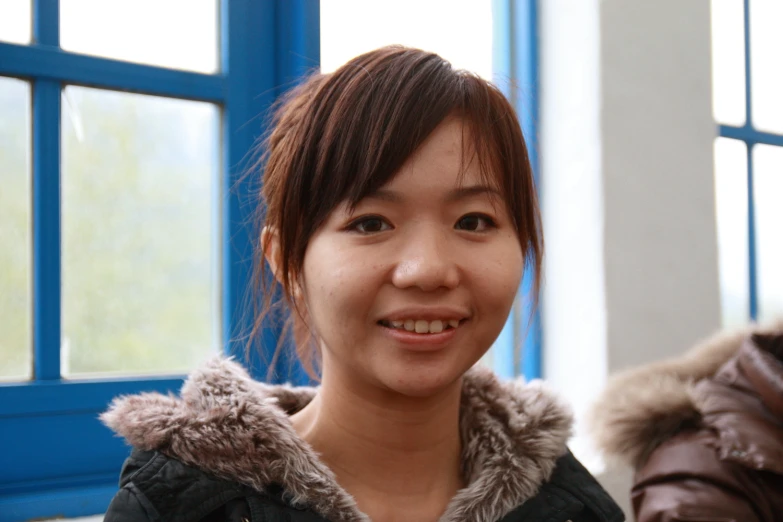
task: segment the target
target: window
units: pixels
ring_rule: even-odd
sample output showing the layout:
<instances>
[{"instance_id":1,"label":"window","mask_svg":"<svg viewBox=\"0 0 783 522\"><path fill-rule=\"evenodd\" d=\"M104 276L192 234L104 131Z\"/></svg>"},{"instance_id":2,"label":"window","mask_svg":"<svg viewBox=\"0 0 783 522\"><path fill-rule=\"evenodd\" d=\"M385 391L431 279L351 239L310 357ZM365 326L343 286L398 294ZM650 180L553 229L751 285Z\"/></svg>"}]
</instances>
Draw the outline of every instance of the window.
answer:
<instances>
[{"instance_id":1,"label":"window","mask_svg":"<svg viewBox=\"0 0 783 522\"><path fill-rule=\"evenodd\" d=\"M251 148L263 131L261 116L281 92L319 60L318 2L199 0L108 2L96 0L7 0L0 5L0 177L0 421L0 440L8 450L0 458L0 521L102 513L116 490L117 475L128 448L96 419L114 396L148 390L177 391L187 370L221 348L231 354L244 355L245 289L249 287L252 231L246 225L256 209L252 181L243 178ZM250 362L257 374L265 375L264 356ZM275 331L269 331L268 349L276 347Z\"/></svg>"},{"instance_id":2,"label":"window","mask_svg":"<svg viewBox=\"0 0 783 522\"><path fill-rule=\"evenodd\" d=\"M536 0L478 2L471 0L399 0L395 2L369 2L362 0L321 0L321 61L324 72L332 71L353 57L380 46L396 44L426 49L438 53L454 65L477 73L500 86L517 108L529 146L534 167L537 173L536 135L537 97L537 6ZM530 292L530 276L526 274L516 303L501 334L483 361L504 378L522 374L529 378L541 376L540 349L540 325L538 317L527 297ZM349 31L352 38L344 38Z\"/></svg>"},{"instance_id":3,"label":"window","mask_svg":"<svg viewBox=\"0 0 783 522\"><path fill-rule=\"evenodd\" d=\"M778 227L783 221L780 199L783 194L783 74L778 64L778 51L783 45L783 36L778 29L783 19L783 4L774 0L712 0L713 89L714 115L719 124L719 135L715 143L715 179L723 322L727 325L743 324L749 319L768 320L783 314L783 250Z\"/></svg>"}]
</instances>

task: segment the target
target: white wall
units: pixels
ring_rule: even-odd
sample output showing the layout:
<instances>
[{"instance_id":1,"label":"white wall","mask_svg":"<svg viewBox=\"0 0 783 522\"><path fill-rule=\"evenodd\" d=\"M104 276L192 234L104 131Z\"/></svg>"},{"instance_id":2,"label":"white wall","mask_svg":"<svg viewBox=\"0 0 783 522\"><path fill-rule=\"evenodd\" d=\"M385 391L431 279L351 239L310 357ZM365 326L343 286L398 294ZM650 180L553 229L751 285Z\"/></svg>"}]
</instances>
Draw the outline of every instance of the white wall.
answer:
<instances>
[{"instance_id":1,"label":"white wall","mask_svg":"<svg viewBox=\"0 0 783 522\"><path fill-rule=\"evenodd\" d=\"M560 389L578 412L584 411L605 382L607 371L607 311L605 289L604 220L601 119L599 0L549 0L541 3L541 84L540 88L541 124L542 211L546 245L542 307L543 345L543 372L546 379ZM571 447L589 468L595 469L596 464L587 453L582 438L578 437Z\"/></svg>"},{"instance_id":2,"label":"white wall","mask_svg":"<svg viewBox=\"0 0 783 522\"><path fill-rule=\"evenodd\" d=\"M544 227L547 241L546 279L543 300L544 376L573 403L579 419L613 371L679 353L720 325L720 314L713 174L713 142L716 132L711 103L710 32L709 0L547 0L541 3L541 100ZM628 474L606 469L603 482L628 509ZM603 464L591 453L580 423L573 450L599 473Z\"/></svg>"}]
</instances>

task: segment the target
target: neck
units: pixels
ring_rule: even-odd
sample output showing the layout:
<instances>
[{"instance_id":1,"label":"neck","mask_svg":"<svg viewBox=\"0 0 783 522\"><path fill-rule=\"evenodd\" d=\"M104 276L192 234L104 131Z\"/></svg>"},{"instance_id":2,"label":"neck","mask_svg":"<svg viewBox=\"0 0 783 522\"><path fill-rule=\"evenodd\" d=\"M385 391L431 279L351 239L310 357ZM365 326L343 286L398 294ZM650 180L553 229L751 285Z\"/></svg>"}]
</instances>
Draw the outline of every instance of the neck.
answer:
<instances>
[{"instance_id":1,"label":"neck","mask_svg":"<svg viewBox=\"0 0 783 522\"><path fill-rule=\"evenodd\" d=\"M324 366L324 377L318 394L312 402L291 418L294 429L308 442L335 474L340 485L355 497L359 506L366 512L375 511L366 505L378 506L374 499L389 499L389 503L403 500L410 505L435 505L442 510L458 489L464 486L461 474L461 444L459 428L459 410L461 395L461 379L436 396L424 398L407 397L363 383L359 383L345 375L336 375Z\"/></svg>"}]
</instances>

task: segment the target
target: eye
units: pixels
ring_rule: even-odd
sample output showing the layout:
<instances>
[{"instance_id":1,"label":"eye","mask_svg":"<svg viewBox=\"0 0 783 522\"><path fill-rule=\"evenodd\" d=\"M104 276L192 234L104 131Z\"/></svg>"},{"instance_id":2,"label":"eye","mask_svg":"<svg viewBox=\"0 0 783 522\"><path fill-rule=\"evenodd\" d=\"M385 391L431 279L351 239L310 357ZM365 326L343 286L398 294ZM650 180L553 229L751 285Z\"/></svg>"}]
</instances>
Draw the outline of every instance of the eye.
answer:
<instances>
[{"instance_id":1,"label":"eye","mask_svg":"<svg viewBox=\"0 0 783 522\"><path fill-rule=\"evenodd\" d=\"M391 226L383 217L371 215L372 216L363 216L353 221L348 225L347 230L354 231L363 234L371 234L385 231L393 229Z\"/></svg>"},{"instance_id":2,"label":"eye","mask_svg":"<svg viewBox=\"0 0 783 522\"><path fill-rule=\"evenodd\" d=\"M455 227L460 230L464 230L474 232L485 232L490 229L496 227L495 222L488 216L481 214L470 214L460 218Z\"/></svg>"}]
</instances>

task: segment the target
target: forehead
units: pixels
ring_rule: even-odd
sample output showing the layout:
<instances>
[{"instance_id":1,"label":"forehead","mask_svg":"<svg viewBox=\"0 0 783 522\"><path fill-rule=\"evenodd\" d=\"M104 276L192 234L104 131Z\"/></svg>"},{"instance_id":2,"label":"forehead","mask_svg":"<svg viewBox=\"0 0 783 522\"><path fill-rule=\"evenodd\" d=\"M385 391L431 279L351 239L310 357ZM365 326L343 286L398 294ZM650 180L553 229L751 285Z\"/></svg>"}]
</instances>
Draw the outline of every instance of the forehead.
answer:
<instances>
[{"instance_id":1,"label":"forehead","mask_svg":"<svg viewBox=\"0 0 783 522\"><path fill-rule=\"evenodd\" d=\"M451 190L463 187L483 186L493 189L498 195L502 194L503 183L494 159L490 153L493 147L478 147L467 125L460 118L450 117L440 124L422 144L404 163L397 173L383 185L382 189L402 189L408 186L415 190L426 190L432 192Z\"/></svg>"}]
</instances>

